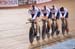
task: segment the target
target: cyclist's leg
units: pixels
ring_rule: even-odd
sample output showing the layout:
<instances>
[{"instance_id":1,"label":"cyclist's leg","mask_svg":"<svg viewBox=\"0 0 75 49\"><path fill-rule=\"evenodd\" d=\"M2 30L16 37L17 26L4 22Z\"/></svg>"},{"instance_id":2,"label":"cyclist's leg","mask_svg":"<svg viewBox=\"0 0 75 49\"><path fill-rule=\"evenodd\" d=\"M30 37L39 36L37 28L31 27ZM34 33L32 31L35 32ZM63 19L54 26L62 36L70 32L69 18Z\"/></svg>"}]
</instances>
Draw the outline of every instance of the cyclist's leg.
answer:
<instances>
[{"instance_id":1,"label":"cyclist's leg","mask_svg":"<svg viewBox=\"0 0 75 49\"><path fill-rule=\"evenodd\" d=\"M39 31L39 17L37 17L36 23L36 27L38 33Z\"/></svg>"},{"instance_id":2,"label":"cyclist's leg","mask_svg":"<svg viewBox=\"0 0 75 49\"><path fill-rule=\"evenodd\" d=\"M60 26L59 19L56 19L56 23L58 30L60 30Z\"/></svg>"},{"instance_id":3,"label":"cyclist's leg","mask_svg":"<svg viewBox=\"0 0 75 49\"><path fill-rule=\"evenodd\" d=\"M40 38L40 32L39 27L40 29L39 24L39 17L37 17L36 20L36 35L37 33L36 38L37 42L39 42Z\"/></svg>"},{"instance_id":4,"label":"cyclist's leg","mask_svg":"<svg viewBox=\"0 0 75 49\"><path fill-rule=\"evenodd\" d=\"M40 12L38 12L36 20L36 26L37 36L39 36L39 22L40 16Z\"/></svg>"},{"instance_id":5,"label":"cyclist's leg","mask_svg":"<svg viewBox=\"0 0 75 49\"><path fill-rule=\"evenodd\" d=\"M57 35L58 35L60 31L60 27L59 18L59 13L57 13L56 20L57 32L58 32Z\"/></svg>"},{"instance_id":6,"label":"cyclist's leg","mask_svg":"<svg viewBox=\"0 0 75 49\"><path fill-rule=\"evenodd\" d=\"M50 29L51 27L51 20L52 14L51 11L48 17L48 25Z\"/></svg>"},{"instance_id":7,"label":"cyclist's leg","mask_svg":"<svg viewBox=\"0 0 75 49\"><path fill-rule=\"evenodd\" d=\"M50 32L51 24L51 20L49 18L47 22L47 27L46 31L48 39L49 39L50 35L49 30Z\"/></svg>"},{"instance_id":8,"label":"cyclist's leg","mask_svg":"<svg viewBox=\"0 0 75 49\"><path fill-rule=\"evenodd\" d=\"M56 32L57 37L60 33L60 26L59 19L57 19L56 22L56 28L57 26L56 31Z\"/></svg>"},{"instance_id":9,"label":"cyclist's leg","mask_svg":"<svg viewBox=\"0 0 75 49\"><path fill-rule=\"evenodd\" d=\"M49 29L51 28L51 19L48 19L48 23L47 21Z\"/></svg>"},{"instance_id":10,"label":"cyclist's leg","mask_svg":"<svg viewBox=\"0 0 75 49\"><path fill-rule=\"evenodd\" d=\"M66 30L67 34L69 31L68 20L68 13L67 13L65 18L66 26L67 26Z\"/></svg>"}]
</instances>

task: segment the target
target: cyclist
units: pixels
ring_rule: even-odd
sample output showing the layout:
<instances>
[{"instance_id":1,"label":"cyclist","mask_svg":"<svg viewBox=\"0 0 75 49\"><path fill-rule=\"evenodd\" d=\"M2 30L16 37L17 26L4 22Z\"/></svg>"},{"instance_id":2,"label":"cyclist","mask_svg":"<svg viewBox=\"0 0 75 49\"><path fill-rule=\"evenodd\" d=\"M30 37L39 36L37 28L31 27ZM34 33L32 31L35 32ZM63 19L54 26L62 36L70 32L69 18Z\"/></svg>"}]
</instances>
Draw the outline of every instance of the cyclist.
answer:
<instances>
[{"instance_id":1,"label":"cyclist","mask_svg":"<svg viewBox=\"0 0 75 49\"><path fill-rule=\"evenodd\" d=\"M61 18L65 18L65 20L67 27L66 32L68 33L69 32L68 23L68 10L66 8L62 7L59 9L60 17Z\"/></svg>"},{"instance_id":2,"label":"cyclist","mask_svg":"<svg viewBox=\"0 0 75 49\"><path fill-rule=\"evenodd\" d=\"M59 13L57 8L53 5L52 6L51 10L52 16L52 18L56 19L56 20L57 32L56 34L58 35L60 31L59 30Z\"/></svg>"},{"instance_id":3,"label":"cyclist","mask_svg":"<svg viewBox=\"0 0 75 49\"><path fill-rule=\"evenodd\" d=\"M50 8L48 8L45 4L42 10L43 17L42 18L43 20L47 20L48 27L46 31L47 31L48 34L51 26L51 21L50 23L51 19L50 21L51 15L51 13Z\"/></svg>"},{"instance_id":4,"label":"cyclist","mask_svg":"<svg viewBox=\"0 0 75 49\"><path fill-rule=\"evenodd\" d=\"M39 23L40 13L40 9L38 8L34 5L32 5L32 7L29 11L30 15L31 13L32 19L35 23L36 25L36 30L37 34L36 32L37 36L39 36Z\"/></svg>"}]
</instances>

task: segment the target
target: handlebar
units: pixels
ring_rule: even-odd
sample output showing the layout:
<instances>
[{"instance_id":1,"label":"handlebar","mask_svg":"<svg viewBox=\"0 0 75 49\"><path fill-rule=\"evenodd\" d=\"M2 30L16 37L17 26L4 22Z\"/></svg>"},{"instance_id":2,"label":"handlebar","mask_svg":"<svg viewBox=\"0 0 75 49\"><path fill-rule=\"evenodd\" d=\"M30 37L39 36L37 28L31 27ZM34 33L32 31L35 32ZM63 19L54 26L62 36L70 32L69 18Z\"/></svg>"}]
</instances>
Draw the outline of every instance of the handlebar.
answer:
<instances>
[{"instance_id":1,"label":"handlebar","mask_svg":"<svg viewBox=\"0 0 75 49\"><path fill-rule=\"evenodd\" d=\"M32 19L28 19L28 23L27 21L26 24L31 23L35 23L36 21ZM41 21L40 19L39 23Z\"/></svg>"},{"instance_id":2,"label":"handlebar","mask_svg":"<svg viewBox=\"0 0 75 49\"><path fill-rule=\"evenodd\" d=\"M28 20L30 21L25 23L27 24L30 23L34 23L34 20Z\"/></svg>"}]
</instances>

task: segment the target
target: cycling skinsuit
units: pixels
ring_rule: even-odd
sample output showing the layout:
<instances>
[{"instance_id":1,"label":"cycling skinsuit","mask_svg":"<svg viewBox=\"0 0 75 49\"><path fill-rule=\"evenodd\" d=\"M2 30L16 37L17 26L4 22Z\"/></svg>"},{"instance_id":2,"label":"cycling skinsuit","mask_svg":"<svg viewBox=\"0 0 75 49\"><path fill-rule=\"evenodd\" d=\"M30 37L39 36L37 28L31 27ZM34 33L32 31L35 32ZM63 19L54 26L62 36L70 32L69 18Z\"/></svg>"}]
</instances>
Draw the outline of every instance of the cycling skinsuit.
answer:
<instances>
[{"instance_id":1,"label":"cycling skinsuit","mask_svg":"<svg viewBox=\"0 0 75 49\"><path fill-rule=\"evenodd\" d=\"M65 18L68 18L68 11L65 7L64 10L65 11L60 11L59 9L60 19L63 15Z\"/></svg>"}]
</instances>

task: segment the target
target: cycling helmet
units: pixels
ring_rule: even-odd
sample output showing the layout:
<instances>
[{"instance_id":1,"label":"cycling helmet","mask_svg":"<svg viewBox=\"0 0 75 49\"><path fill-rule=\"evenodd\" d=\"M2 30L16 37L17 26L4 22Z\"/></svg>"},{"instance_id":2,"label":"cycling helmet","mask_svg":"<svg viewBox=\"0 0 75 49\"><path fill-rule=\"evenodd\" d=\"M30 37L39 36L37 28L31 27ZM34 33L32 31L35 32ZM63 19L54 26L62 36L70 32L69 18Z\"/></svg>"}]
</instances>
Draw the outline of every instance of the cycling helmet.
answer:
<instances>
[{"instance_id":1,"label":"cycling helmet","mask_svg":"<svg viewBox=\"0 0 75 49\"><path fill-rule=\"evenodd\" d=\"M44 9L46 9L46 5L44 5Z\"/></svg>"},{"instance_id":2,"label":"cycling helmet","mask_svg":"<svg viewBox=\"0 0 75 49\"><path fill-rule=\"evenodd\" d=\"M64 7L62 7L61 6L60 11L64 11Z\"/></svg>"},{"instance_id":3,"label":"cycling helmet","mask_svg":"<svg viewBox=\"0 0 75 49\"><path fill-rule=\"evenodd\" d=\"M34 10L35 9L35 5L32 5L32 9Z\"/></svg>"}]
</instances>

